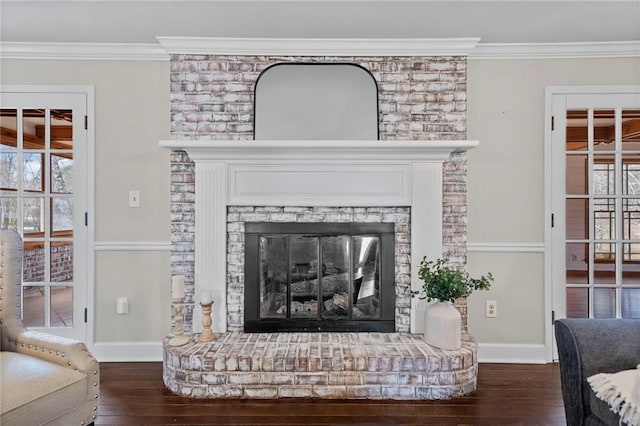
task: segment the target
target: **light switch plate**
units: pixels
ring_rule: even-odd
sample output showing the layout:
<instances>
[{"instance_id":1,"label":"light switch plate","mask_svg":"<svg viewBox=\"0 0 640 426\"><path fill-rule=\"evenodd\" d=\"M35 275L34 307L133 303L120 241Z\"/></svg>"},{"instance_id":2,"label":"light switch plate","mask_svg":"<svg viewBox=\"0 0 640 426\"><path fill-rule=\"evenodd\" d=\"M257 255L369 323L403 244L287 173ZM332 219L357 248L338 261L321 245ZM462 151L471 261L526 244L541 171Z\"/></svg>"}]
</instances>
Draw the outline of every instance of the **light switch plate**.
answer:
<instances>
[{"instance_id":1,"label":"light switch plate","mask_svg":"<svg viewBox=\"0 0 640 426\"><path fill-rule=\"evenodd\" d=\"M136 190L130 190L129 193L129 207L133 207L136 208L140 207L140 191Z\"/></svg>"},{"instance_id":2,"label":"light switch plate","mask_svg":"<svg viewBox=\"0 0 640 426\"><path fill-rule=\"evenodd\" d=\"M116 302L117 308L117 314L119 315L124 314L128 314L128 299L125 297L118 297Z\"/></svg>"}]
</instances>

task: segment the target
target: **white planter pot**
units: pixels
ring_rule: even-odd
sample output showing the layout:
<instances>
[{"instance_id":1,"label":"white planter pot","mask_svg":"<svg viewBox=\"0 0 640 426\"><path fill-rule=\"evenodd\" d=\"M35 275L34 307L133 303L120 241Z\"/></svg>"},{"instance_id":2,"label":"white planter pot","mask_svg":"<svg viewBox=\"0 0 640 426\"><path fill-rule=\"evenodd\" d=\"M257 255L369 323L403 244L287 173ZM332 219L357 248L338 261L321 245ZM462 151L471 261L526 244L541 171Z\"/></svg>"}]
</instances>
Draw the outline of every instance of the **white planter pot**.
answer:
<instances>
[{"instance_id":1,"label":"white planter pot","mask_svg":"<svg viewBox=\"0 0 640 426\"><path fill-rule=\"evenodd\" d=\"M453 350L461 347L461 315L451 302L438 302L428 306L426 310L424 336L425 340L429 345L444 349Z\"/></svg>"}]
</instances>

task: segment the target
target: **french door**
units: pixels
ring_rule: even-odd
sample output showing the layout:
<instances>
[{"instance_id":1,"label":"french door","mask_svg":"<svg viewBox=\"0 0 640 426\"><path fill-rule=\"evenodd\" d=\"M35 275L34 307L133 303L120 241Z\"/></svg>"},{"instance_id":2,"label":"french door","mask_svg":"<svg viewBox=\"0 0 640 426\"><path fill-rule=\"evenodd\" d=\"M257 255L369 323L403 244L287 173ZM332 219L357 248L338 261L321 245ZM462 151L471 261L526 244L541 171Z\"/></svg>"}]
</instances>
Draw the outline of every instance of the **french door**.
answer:
<instances>
[{"instance_id":1,"label":"french door","mask_svg":"<svg viewBox=\"0 0 640 426\"><path fill-rule=\"evenodd\" d=\"M90 253L86 217L88 210L88 162L86 121L88 100L86 93L33 92L38 88L23 90L3 85L0 97L0 228L17 230L23 238L22 309L23 323L30 328L66 337L87 341L87 303L89 279L88 268Z\"/></svg>"},{"instance_id":2,"label":"french door","mask_svg":"<svg viewBox=\"0 0 640 426\"><path fill-rule=\"evenodd\" d=\"M551 168L547 178L547 191L551 194L548 231L551 241L547 264L550 268L552 288L552 308L556 318L640 318L640 87L610 88L573 88L566 93L555 93L546 99L551 103L552 117L551 146L547 145Z\"/></svg>"}]
</instances>

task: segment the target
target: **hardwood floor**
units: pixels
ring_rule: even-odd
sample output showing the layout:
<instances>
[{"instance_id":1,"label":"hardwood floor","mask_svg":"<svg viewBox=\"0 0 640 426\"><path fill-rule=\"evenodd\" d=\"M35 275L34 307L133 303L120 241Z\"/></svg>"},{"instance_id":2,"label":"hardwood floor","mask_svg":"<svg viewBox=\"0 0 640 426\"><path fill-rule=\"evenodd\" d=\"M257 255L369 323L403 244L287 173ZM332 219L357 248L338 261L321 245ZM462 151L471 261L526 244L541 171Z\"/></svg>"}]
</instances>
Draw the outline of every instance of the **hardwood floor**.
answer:
<instances>
[{"instance_id":1,"label":"hardwood floor","mask_svg":"<svg viewBox=\"0 0 640 426\"><path fill-rule=\"evenodd\" d=\"M274 425L378 425L403 424L412 425L565 425L558 364L536 365L510 364L479 364L478 390L469 396L445 401L371 401L349 400L193 400L174 395L162 385L162 363L101 363L101 395L97 425Z\"/></svg>"}]
</instances>

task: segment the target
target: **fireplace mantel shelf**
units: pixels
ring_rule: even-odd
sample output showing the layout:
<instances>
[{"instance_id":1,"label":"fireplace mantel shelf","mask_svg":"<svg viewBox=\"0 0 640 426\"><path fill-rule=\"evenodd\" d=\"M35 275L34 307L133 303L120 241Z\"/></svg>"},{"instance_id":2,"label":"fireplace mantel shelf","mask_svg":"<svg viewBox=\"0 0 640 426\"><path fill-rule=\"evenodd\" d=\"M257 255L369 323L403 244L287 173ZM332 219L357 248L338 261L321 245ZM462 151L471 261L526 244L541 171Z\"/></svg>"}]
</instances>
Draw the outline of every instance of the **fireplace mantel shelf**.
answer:
<instances>
[{"instance_id":1,"label":"fireplace mantel shelf","mask_svg":"<svg viewBox=\"0 0 640 426\"><path fill-rule=\"evenodd\" d=\"M280 161L329 160L333 162L359 161L390 162L399 161L416 162L443 162L454 152L463 152L478 146L479 142L475 140L313 140L222 140L215 141L204 140L161 140L159 146L173 150L186 151L193 161L220 161L227 162L276 160Z\"/></svg>"}]
</instances>

